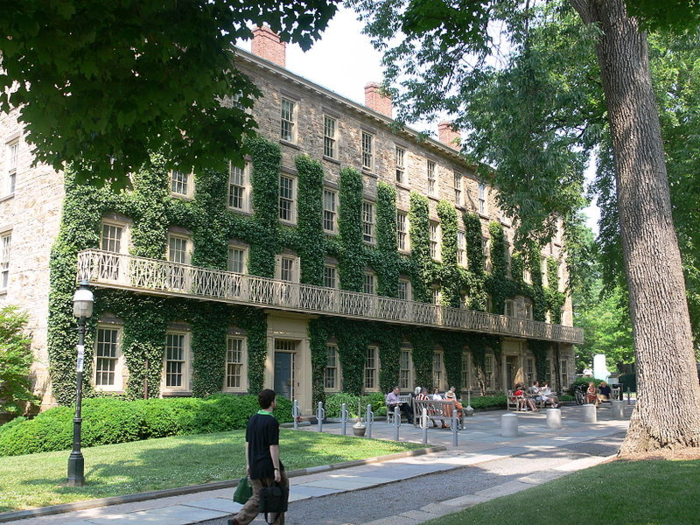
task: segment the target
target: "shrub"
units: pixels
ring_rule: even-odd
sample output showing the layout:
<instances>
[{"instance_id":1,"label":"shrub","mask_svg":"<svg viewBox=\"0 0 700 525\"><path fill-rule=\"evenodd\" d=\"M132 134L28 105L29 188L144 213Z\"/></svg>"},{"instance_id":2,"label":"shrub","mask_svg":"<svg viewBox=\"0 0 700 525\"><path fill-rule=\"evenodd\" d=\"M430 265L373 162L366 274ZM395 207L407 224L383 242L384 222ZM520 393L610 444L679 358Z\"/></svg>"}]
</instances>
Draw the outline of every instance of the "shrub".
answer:
<instances>
[{"instance_id":1,"label":"shrub","mask_svg":"<svg viewBox=\"0 0 700 525\"><path fill-rule=\"evenodd\" d=\"M505 408L507 404L505 395L496 395L492 396L487 396L471 397L471 405L475 410L479 409L496 408Z\"/></svg>"},{"instance_id":2,"label":"shrub","mask_svg":"<svg viewBox=\"0 0 700 525\"><path fill-rule=\"evenodd\" d=\"M628 387L631 392L637 392L636 378L636 374L623 374L618 377L618 382L623 385L623 392L627 392Z\"/></svg>"},{"instance_id":3,"label":"shrub","mask_svg":"<svg viewBox=\"0 0 700 525\"><path fill-rule=\"evenodd\" d=\"M355 395L344 393L336 393L327 396L324 405L326 413L326 417L331 418L339 418L341 410L342 404L346 403L350 417L357 417L358 407L358 403L362 399ZM363 412L365 407L367 403L365 403L363 407Z\"/></svg>"},{"instance_id":4,"label":"shrub","mask_svg":"<svg viewBox=\"0 0 700 525\"><path fill-rule=\"evenodd\" d=\"M87 447L108 444L129 442L144 439L178 435L218 432L244 428L249 418L258 411L257 395L237 396L219 394L206 398L181 398L126 401L111 397L87 399L83 402L82 444ZM73 419L74 411L73 407L58 407L42 413L32 420L19 419L0 427L0 456L10 456L40 452L70 449L72 445ZM278 396L275 416L281 422L291 422L291 401Z\"/></svg>"},{"instance_id":5,"label":"shrub","mask_svg":"<svg viewBox=\"0 0 700 525\"><path fill-rule=\"evenodd\" d=\"M25 413L30 406L36 404L37 400L31 391L30 370L33 358L30 345L32 340L25 334L27 322L27 315L14 306L5 306L0 311L0 410L16 415Z\"/></svg>"},{"instance_id":6,"label":"shrub","mask_svg":"<svg viewBox=\"0 0 700 525\"><path fill-rule=\"evenodd\" d=\"M589 383L592 382L594 383L596 387L602 382L602 380L589 377L577 377L573 383L572 382L567 392L568 394L574 396L576 391L577 387L581 386L582 387L587 388Z\"/></svg>"}]
</instances>

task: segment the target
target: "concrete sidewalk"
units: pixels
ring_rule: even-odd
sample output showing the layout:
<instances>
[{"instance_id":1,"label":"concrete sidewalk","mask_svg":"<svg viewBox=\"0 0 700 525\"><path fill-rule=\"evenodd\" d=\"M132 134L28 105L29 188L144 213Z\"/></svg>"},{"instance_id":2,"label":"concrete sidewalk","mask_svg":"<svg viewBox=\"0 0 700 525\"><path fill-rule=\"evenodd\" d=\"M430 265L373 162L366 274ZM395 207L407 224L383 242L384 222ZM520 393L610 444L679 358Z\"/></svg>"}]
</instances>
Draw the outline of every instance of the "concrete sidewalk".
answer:
<instances>
[{"instance_id":1,"label":"concrete sidewalk","mask_svg":"<svg viewBox=\"0 0 700 525\"><path fill-rule=\"evenodd\" d=\"M510 476L505 483L426 505L420 508L370 521L352 521L356 524L386 525L419 523L497 497L517 492L607 460L609 456L591 455L571 460L564 453L566 448L583 442L593 446L625 431L629 421L612 419L612 409L598 408L598 424L583 423L581 406L567 406L562 409L563 429L547 429L545 412L519 414L519 435L515 438L505 438L500 435L500 421L503 411L478 413L467 420L466 429L459 431L459 445L452 447L452 432L448 429L430 429L428 435L429 446L442 446L443 450L424 455L406 457L340 469L320 467L291 479L290 505L298 501L368 489L440 472L507 459L512 472L523 472L522 477ZM71 525L117 525L143 523L158 525L186 525L198 523L222 523L239 509L241 505L231 502L232 488L216 490L82 510L56 515L18 520L8 523ZM372 438L394 439L394 428L381 420L373 425ZM400 440L422 442L422 430L403 423L400 429ZM323 427L324 432L340 434L340 424L328 424ZM625 415L629 417L632 406L625 405ZM316 426L300 429L304 432L316 431ZM261 517L253 523L264 523Z\"/></svg>"}]
</instances>

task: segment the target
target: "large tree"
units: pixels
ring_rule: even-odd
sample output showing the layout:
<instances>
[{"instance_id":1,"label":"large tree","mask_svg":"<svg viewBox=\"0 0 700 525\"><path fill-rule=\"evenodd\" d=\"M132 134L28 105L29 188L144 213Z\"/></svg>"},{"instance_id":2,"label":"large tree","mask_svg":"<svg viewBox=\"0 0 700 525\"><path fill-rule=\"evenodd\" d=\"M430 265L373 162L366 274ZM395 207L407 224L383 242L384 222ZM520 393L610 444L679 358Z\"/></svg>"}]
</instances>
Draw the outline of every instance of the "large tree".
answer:
<instances>
[{"instance_id":1,"label":"large tree","mask_svg":"<svg viewBox=\"0 0 700 525\"><path fill-rule=\"evenodd\" d=\"M126 184L126 175L148 160L150 152L163 151L172 164L186 170L219 163L240 153L243 135L254 130L255 124L247 111L259 90L235 68L234 42L251 36L250 26L267 24L285 40L295 42L308 49L336 12L337 0L258 0L252 3L240 0L24 0L2 2L0 9L0 110L7 111L18 106L28 142L35 146L35 158L61 170L65 162L79 160L97 180L114 179Z\"/></svg>"},{"instance_id":2,"label":"large tree","mask_svg":"<svg viewBox=\"0 0 700 525\"><path fill-rule=\"evenodd\" d=\"M387 0L379 2L356 0L368 23L367 30L384 51L389 83L400 81L402 89L394 93L398 101L411 108L403 117L420 117L444 110L458 115L457 123L468 130L467 146L476 159L494 165L500 205L512 215L522 218L522 232L549 234L554 216L572 217L578 205L585 157L592 148L607 141L611 149L617 214L636 351L638 398L621 454L680 446L700 446L700 390L696 376L687 301L678 242L672 219L670 195L657 107L652 84L645 27L696 25L700 6L675 1L662 4L646 0L573 0L567 2L521 3L514 0ZM499 55L492 53L500 39L508 43Z\"/></svg>"}]
</instances>

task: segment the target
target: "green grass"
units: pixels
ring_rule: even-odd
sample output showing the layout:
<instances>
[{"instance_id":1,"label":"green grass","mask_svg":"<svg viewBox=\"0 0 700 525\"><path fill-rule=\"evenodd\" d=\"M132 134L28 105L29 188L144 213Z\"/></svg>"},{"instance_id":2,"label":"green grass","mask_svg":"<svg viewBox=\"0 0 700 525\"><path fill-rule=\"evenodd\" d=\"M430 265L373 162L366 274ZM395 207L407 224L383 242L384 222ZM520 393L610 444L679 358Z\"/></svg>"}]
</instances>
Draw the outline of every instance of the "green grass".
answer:
<instances>
[{"instance_id":1,"label":"green grass","mask_svg":"<svg viewBox=\"0 0 700 525\"><path fill-rule=\"evenodd\" d=\"M79 488L65 486L69 451L50 452L10 457L0 457L0 512L113 496L240 478L245 474L244 443L245 432L241 430L222 433L163 438L115 445L107 445L84 449L86 485ZM309 432L281 430L280 449L283 463L288 471L303 468L342 462L395 453L423 447L417 444L362 439Z\"/></svg>"},{"instance_id":2,"label":"green grass","mask_svg":"<svg viewBox=\"0 0 700 525\"><path fill-rule=\"evenodd\" d=\"M425 523L432 525L532 525L594 525L607 523L630 525L653 525L666 524L673 525L696 524L700 522L700 460L686 461L660 461L629 462L619 461L594 467L510 496L502 497Z\"/></svg>"}]
</instances>

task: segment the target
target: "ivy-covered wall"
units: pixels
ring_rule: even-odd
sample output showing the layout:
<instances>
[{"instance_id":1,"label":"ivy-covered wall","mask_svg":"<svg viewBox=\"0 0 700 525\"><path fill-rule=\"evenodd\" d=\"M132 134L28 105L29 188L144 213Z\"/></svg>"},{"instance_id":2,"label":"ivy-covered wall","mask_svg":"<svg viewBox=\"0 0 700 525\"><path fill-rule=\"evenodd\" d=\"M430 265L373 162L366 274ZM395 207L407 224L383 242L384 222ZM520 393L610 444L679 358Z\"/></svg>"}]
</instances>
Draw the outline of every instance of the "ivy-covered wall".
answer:
<instances>
[{"instance_id":1,"label":"ivy-covered wall","mask_svg":"<svg viewBox=\"0 0 700 525\"><path fill-rule=\"evenodd\" d=\"M300 282L322 286L326 256L337 258L340 288L362 292L366 267L376 272L379 295L397 297L399 275L409 276L415 301L430 302L432 286L440 287L443 305L458 307L463 296L471 309L485 311L490 294L494 313L503 313L506 298L521 295L531 298L535 320L543 320L548 310L554 323L560 321L565 295L558 291L557 261L547 260L548 288L542 285L538 249L511 257L511 280L508 276L508 260L502 225L490 223L492 273L485 272L480 218L471 214L459 215L452 204L441 201L436 208L442 231L441 262L430 257L428 198L413 192L410 197L410 257L397 252L395 188L379 181L376 196L375 244L364 244L362 227L363 175L349 167L340 170L338 236L327 236L322 227L323 167L318 161L302 155L295 159L298 189L296 227L281 226L278 217L279 177L282 159L278 145L258 136L246 143L251 161L252 215L237 214L227 209L228 172L209 170L195 175L196 191L193 200L171 198L166 160L157 154L134 175L134 190L120 193L76 184L74 169L65 171L66 194L61 229L52 251L49 332L49 348L53 394L64 405L74 400L75 322L71 314L77 254L81 250L99 247L101 222L111 212L130 219L131 254L164 260L169 226L190 230L194 246L192 264L204 267L226 270L229 242L233 239L249 244L248 273L274 278L276 255L290 249L300 257ZM86 345L86 377L91 377L93 341L97 319L107 312L124 322L122 348L130 375L125 397L159 396L166 329L171 322L186 323L191 329L193 360L192 395L203 396L222 390L224 379L227 329L232 325L247 332L249 391L262 389L267 348L267 317L261 309L183 299L152 297L131 292L97 289L95 314L89 323ZM401 345L404 340L411 344L416 384L432 386L432 356L437 344L443 350L449 383L460 388L463 350L470 349L478 375L482 376L487 347L500 355L500 339L482 334L456 333L321 317L308 323L314 400L322 400L327 341L333 336L337 342L345 392L360 393L364 385L364 367L367 345L378 346L381 365L378 383L384 392L398 383ZM466 267L458 264L458 229L466 232ZM522 281L524 263L532 268L532 285ZM539 372L542 359L539 343L533 342ZM96 395L87 384L86 395Z\"/></svg>"}]
</instances>

